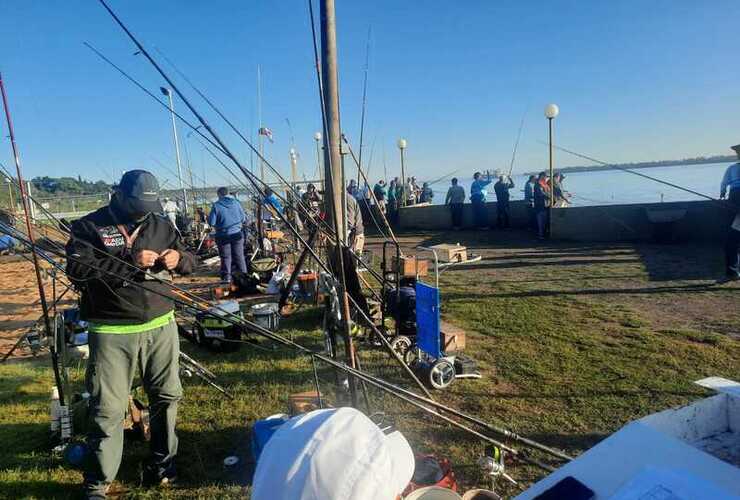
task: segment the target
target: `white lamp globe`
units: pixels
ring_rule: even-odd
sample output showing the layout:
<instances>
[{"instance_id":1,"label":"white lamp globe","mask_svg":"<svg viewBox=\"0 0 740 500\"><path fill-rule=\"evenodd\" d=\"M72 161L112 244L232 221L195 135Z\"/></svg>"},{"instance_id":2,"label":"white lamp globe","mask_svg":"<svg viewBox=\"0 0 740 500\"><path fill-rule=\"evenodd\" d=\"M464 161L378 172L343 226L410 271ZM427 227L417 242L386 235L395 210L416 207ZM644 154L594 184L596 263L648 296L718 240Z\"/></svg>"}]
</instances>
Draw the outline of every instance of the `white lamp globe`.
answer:
<instances>
[{"instance_id":1,"label":"white lamp globe","mask_svg":"<svg viewBox=\"0 0 740 500\"><path fill-rule=\"evenodd\" d=\"M548 104L545 108L544 113L546 118L551 119L555 118L559 113L559 107L555 104Z\"/></svg>"},{"instance_id":2,"label":"white lamp globe","mask_svg":"<svg viewBox=\"0 0 740 500\"><path fill-rule=\"evenodd\" d=\"M399 149L405 149L407 146L407 142L405 139L401 138L402 139L399 139L397 144Z\"/></svg>"},{"instance_id":3,"label":"white lamp globe","mask_svg":"<svg viewBox=\"0 0 740 500\"><path fill-rule=\"evenodd\" d=\"M322 134L320 132L316 132L314 135L314 139L317 141L320 141L322 138Z\"/></svg>"}]
</instances>

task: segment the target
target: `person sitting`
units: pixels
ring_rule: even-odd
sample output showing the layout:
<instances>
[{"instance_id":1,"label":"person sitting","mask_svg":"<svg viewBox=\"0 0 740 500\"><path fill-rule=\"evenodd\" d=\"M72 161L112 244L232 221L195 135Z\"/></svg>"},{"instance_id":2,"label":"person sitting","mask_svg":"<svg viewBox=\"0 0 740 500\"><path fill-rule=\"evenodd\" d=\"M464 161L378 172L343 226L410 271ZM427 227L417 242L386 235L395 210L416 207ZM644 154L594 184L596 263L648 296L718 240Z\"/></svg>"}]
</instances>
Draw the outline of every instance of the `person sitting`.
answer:
<instances>
[{"instance_id":1,"label":"person sitting","mask_svg":"<svg viewBox=\"0 0 740 500\"><path fill-rule=\"evenodd\" d=\"M465 192L463 187L458 185L458 179L454 176L451 180L451 185L447 193L445 202L450 208L453 230L458 230L462 227L463 207L465 199Z\"/></svg>"},{"instance_id":2,"label":"person sitting","mask_svg":"<svg viewBox=\"0 0 740 500\"><path fill-rule=\"evenodd\" d=\"M212 206L208 218L208 224L216 230L215 238L220 258L220 277L223 282L228 283L232 282L232 268L242 273L247 273L247 268L244 253L244 236L243 227L246 220L246 215L240 203L234 198L228 195L228 190L225 186L217 189L218 200Z\"/></svg>"},{"instance_id":3,"label":"person sitting","mask_svg":"<svg viewBox=\"0 0 740 500\"><path fill-rule=\"evenodd\" d=\"M509 190L515 187L512 179L505 175L500 175L498 180L494 186L494 190L497 198L497 226L499 229L510 228L510 195Z\"/></svg>"},{"instance_id":4,"label":"person sitting","mask_svg":"<svg viewBox=\"0 0 740 500\"><path fill-rule=\"evenodd\" d=\"M470 195L471 202L473 206L475 226L480 229L488 229L488 220L486 209L487 186L492 182L490 172L487 172L487 178L483 180L481 172L475 172L473 178L474 180L471 186Z\"/></svg>"},{"instance_id":5,"label":"person sitting","mask_svg":"<svg viewBox=\"0 0 740 500\"><path fill-rule=\"evenodd\" d=\"M343 407L336 409L323 409L296 416L282 424L268 440L258 459L252 483L251 500L396 500L411 480L415 467L414 454L404 436L397 431L386 434L369 418L355 408Z\"/></svg>"},{"instance_id":6,"label":"person sitting","mask_svg":"<svg viewBox=\"0 0 740 500\"><path fill-rule=\"evenodd\" d=\"M433 198L434 194L433 190L429 186L428 182L424 182L422 186L419 198L420 203L431 203Z\"/></svg>"}]
</instances>

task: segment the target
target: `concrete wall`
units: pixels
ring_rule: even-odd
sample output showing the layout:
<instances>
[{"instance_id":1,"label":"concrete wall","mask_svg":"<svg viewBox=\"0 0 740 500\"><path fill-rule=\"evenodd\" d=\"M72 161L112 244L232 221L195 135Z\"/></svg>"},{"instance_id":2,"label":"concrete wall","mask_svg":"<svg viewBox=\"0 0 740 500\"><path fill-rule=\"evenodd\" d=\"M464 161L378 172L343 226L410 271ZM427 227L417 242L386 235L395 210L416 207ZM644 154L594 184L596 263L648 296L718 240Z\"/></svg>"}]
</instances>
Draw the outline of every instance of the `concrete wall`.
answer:
<instances>
[{"instance_id":1,"label":"concrete wall","mask_svg":"<svg viewBox=\"0 0 740 500\"><path fill-rule=\"evenodd\" d=\"M654 241L660 237L661 231L665 231L671 241L693 241L716 242L724 239L733 215L726 204L708 201L663 203L580 207L555 210L553 217L553 230L556 238L565 240L584 241ZM669 218L673 214L680 216L683 212L682 217L670 224L657 224L650 222L664 214Z\"/></svg>"},{"instance_id":2,"label":"concrete wall","mask_svg":"<svg viewBox=\"0 0 740 500\"><path fill-rule=\"evenodd\" d=\"M399 214L399 221L402 229L438 230L451 228L451 215L448 207L444 205L427 205L425 206L413 206L401 208ZM527 205L522 201L512 201L510 205L510 218L512 227L527 227ZM466 203L463 208L463 226L473 228L473 212L471 203ZM490 226L496 225L496 202L490 202L486 204Z\"/></svg>"},{"instance_id":3,"label":"concrete wall","mask_svg":"<svg viewBox=\"0 0 740 500\"><path fill-rule=\"evenodd\" d=\"M660 237L672 241L720 241L724 239L733 215L725 204L709 201L688 202L572 207L553 210L553 237L560 240L583 241L654 241ZM400 209L400 224L402 229L445 230L451 228L451 219L447 206L411 207ZM511 221L513 227L524 228L527 223L527 208L524 202L511 202ZM464 208L464 225L472 228L472 205L466 204ZM496 203L486 203L491 225L496 223ZM654 221L664 216L670 219L672 215L680 216L674 223L656 224L649 219L648 213Z\"/></svg>"}]
</instances>

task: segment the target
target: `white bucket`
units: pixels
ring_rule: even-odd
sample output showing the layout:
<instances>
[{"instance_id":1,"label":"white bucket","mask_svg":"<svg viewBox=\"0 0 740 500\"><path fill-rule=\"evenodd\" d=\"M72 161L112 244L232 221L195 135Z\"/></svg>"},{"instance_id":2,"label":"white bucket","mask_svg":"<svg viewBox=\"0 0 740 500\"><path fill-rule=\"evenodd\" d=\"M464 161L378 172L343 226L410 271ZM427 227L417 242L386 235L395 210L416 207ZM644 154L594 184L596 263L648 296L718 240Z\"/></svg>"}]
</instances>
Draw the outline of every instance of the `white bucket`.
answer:
<instances>
[{"instance_id":1,"label":"white bucket","mask_svg":"<svg viewBox=\"0 0 740 500\"><path fill-rule=\"evenodd\" d=\"M278 329L279 322L278 305L277 303L264 303L262 304L257 304L251 307L250 311L254 319L254 322L260 326L271 331L274 331Z\"/></svg>"},{"instance_id":2,"label":"white bucket","mask_svg":"<svg viewBox=\"0 0 740 500\"><path fill-rule=\"evenodd\" d=\"M407 496L404 497L404 500L462 500L461 496L455 492L449 489L436 486L430 486L415 490Z\"/></svg>"}]
</instances>

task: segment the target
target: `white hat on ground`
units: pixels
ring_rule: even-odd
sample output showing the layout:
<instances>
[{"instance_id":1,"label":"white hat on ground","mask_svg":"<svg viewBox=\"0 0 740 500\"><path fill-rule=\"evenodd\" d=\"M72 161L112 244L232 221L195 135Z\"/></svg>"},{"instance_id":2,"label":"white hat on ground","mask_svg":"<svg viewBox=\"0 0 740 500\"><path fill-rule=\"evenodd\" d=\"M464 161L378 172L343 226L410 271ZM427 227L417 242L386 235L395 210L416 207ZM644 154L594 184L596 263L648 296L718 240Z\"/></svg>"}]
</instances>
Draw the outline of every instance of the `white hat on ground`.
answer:
<instances>
[{"instance_id":1,"label":"white hat on ground","mask_svg":"<svg viewBox=\"0 0 740 500\"><path fill-rule=\"evenodd\" d=\"M386 435L365 415L353 408L317 410L291 419L281 426L268 442L260 455L253 481L252 500L394 500L408 484L413 474L415 463L413 453L406 439L398 431Z\"/></svg>"}]
</instances>

